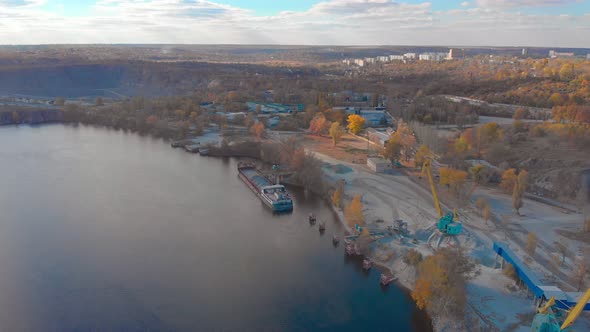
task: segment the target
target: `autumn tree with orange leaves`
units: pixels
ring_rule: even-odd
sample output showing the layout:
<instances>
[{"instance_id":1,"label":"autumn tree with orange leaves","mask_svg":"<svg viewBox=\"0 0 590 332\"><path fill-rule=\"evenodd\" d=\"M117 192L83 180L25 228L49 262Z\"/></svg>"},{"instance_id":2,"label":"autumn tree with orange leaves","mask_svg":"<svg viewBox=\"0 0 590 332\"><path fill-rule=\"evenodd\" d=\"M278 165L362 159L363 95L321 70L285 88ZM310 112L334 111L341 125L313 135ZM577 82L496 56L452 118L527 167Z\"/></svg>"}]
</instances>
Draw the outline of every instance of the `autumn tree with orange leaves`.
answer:
<instances>
[{"instance_id":1,"label":"autumn tree with orange leaves","mask_svg":"<svg viewBox=\"0 0 590 332\"><path fill-rule=\"evenodd\" d=\"M250 129L251 133L255 136L258 141L261 141L262 139L265 135L265 127L263 123L261 122L256 122Z\"/></svg>"},{"instance_id":2,"label":"autumn tree with orange leaves","mask_svg":"<svg viewBox=\"0 0 590 332\"><path fill-rule=\"evenodd\" d=\"M466 303L466 282L476 275L476 265L461 248L444 248L437 251L434 255L426 257L418 266L416 282L415 287L411 294L418 307L438 316L463 317Z\"/></svg>"},{"instance_id":3,"label":"autumn tree with orange leaves","mask_svg":"<svg viewBox=\"0 0 590 332\"><path fill-rule=\"evenodd\" d=\"M365 123L365 119L359 115L355 114L350 114L347 119L348 123L347 128L352 134L358 134L363 128Z\"/></svg>"},{"instance_id":4,"label":"autumn tree with orange leaves","mask_svg":"<svg viewBox=\"0 0 590 332\"><path fill-rule=\"evenodd\" d=\"M362 225L364 222L363 209L363 205L361 195L357 193L353 198L350 203L346 205L345 210L345 217L349 226L352 227L356 224Z\"/></svg>"},{"instance_id":5,"label":"autumn tree with orange leaves","mask_svg":"<svg viewBox=\"0 0 590 332\"><path fill-rule=\"evenodd\" d=\"M454 194L459 195L463 192L463 187L465 183L468 176L468 173L464 171L451 168L441 167L439 170L440 179L439 182L440 185L446 185Z\"/></svg>"},{"instance_id":6,"label":"autumn tree with orange leaves","mask_svg":"<svg viewBox=\"0 0 590 332\"><path fill-rule=\"evenodd\" d=\"M329 125L328 121L324 115L322 114L318 114L320 115L317 115L311 120L309 130L311 134L316 135L320 135L326 131L328 125Z\"/></svg>"},{"instance_id":7,"label":"autumn tree with orange leaves","mask_svg":"<svg viewBox=\"0 0 590 332\"><path fill-rule=\"evenodd\" d=\"M509 193L513 191L517 178L516 169L512 168L511 168L503 172L501 179L500 187L507 193Z\"/></svg>"}]
</instances>

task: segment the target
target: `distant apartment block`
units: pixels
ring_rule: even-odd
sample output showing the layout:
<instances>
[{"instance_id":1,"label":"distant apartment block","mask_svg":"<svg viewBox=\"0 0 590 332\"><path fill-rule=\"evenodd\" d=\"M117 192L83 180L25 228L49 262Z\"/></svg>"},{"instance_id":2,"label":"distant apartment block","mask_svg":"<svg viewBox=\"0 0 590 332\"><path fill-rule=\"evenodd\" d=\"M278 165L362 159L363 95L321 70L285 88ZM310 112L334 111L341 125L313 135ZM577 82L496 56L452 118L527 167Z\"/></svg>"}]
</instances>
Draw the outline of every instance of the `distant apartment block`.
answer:
<instances>
[{"instance_id":1,"label":"distant apartment block","mask_svg":"<svg viewBox=\"0 0 590 332\"><path fill-rule=\"evenodd\" d=\"M424 61L442 61L446 59L447 59L448 55L447 53L441 53L429 52L427 53L423 53L419 55L419 60Z\"/></svg>"},{"instance_id":2,"label":"distant apartment block","mask_svg":"<svg viewBox=\"0 0 590 332\"><path fill-rule=\"evenodd\" d=\"M562 58L573 57L575 56L573 52L559 52L552 50L550 50L549 53L549 57L552 58Z\"/></svg>"},{"instance_id":3,"label":"distant apartment block","mask_svg":"<svg viewBox=\"0 0 590 332\"><path fill-rule=\"evenodd\" d=\"M405 53L403 56L404 58L409 60L413 60L417 58L417 54L415 53Z\"/></svg>"},{"instance_id":4,"label":"distant apartment block","mask_svg":"<svg viewBox=\"0 0 590 332\"><path fill-rule=\"evenodd\" d=\"M403 61L405 59L404 55L389 55L389 60L392 61Z\"/></svg>"}]
</instances>

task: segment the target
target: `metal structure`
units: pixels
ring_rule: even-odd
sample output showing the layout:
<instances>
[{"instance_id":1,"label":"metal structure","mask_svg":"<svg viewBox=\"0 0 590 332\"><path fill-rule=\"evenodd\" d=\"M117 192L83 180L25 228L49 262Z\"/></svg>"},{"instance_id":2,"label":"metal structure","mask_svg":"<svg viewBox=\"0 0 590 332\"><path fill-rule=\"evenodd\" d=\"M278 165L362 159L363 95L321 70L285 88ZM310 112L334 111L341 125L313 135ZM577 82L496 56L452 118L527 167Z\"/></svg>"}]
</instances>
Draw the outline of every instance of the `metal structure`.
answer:
<instances>
[{"instance_id":1,"label":"metal structure","mask_svg":"<svg viewBox=\"0 0 590 332\"><path fill-rule=\"evenodd\" d=\"M568 331L570 326L573 324L585 307L590 298L590 289L588 289L584 295L580 298L575 306L569 310L563 310L557 307L555 298L551 297L543 307L539 308L538 312L535 316L531 328L532 332L555 332ZM567 313L567 316L562 320L563 316Z\"/></svg>"},{"instance_id":2,"label":"metal structure","mask_svg":"<svg viewBox=\"0 0 590 332\"><path fill-rule=\"evenodd\" d=\"M422 175L427 175L431 189L432 194L435 207L438 213L439 219L436 225L438 231L436 231L429 237L428 242L432 246L431 242L438 237L435 248L438 248L446 236L455 236L460 234L462 230L462 224L455 221L456 217L456 213L454 212L445 214L441 206L436 189L434 178L432 174L432 164L430 159L427 159L424 163L422 169Z\"/></svg>"}]
</instances>

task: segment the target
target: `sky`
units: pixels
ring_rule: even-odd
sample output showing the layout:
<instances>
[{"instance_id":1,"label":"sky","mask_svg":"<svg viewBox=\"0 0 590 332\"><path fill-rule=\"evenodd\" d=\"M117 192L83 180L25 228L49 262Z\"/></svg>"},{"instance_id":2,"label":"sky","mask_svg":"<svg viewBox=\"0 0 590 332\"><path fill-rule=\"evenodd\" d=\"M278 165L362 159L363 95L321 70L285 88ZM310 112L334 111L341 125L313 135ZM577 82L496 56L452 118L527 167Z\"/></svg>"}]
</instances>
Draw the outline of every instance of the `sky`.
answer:
<instances>
[{"instance_id":1,"label":"sky","mask_svg":"<svg viewBox=\"0 0 590 332\"><path fill-rule=\"evenodd\" d=\"M297 45L404 45L485 46L590 47L590 0L433 0L428 2L419 0L174 0L0 0L0 45L13 44L140 44L149 43L172 44L274 44Z\"/></svg>"}]
</instances>

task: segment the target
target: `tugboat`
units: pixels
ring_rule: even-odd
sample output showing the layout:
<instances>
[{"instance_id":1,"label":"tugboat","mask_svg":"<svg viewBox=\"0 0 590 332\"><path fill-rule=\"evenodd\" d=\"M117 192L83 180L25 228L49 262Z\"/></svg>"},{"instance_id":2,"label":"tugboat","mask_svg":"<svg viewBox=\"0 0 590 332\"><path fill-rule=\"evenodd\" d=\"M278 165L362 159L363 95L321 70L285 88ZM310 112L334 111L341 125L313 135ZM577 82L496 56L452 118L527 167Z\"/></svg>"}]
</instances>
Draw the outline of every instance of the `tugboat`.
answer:
<instances>
[{"instance_id":1,"label":"tugboat","mask_svg":"<svg viewBox=\"0 0 590 332\"><path fill-rule=\"evenodd\" d=\"M369 259L364 259L363 262L363 269L366 271L370 270L372 267L373 266L372 261L368 260Z\"/></svg>"},{"instance_id":2,"label":"tugboat","mask_svg":"<svg viewBox=\"0 0 590 332\"><path fill-rule=\"evenodd\" d=\"M338 245L340 241L340 239L337 235L333 235L332 240L332 241L334 245Z\"/></svg>"},{"instance_id":3,"label":"tugboat","mask_svg":"<svg viewBox=\"0 0 590 332\"><path fill-rule=\"evenodd\" d=\"M389 275L389 276L383 273L382 272L380 279L380 284L383 286L387 286L392 282L398 279L394 276Z\"/></svg>"},{"instance_id":4,"label":"tugboat","mask_svg":"<svg viewBox=\"0 0 590 332\"><path fill-rule=\"evenodd\" d=\"M360 251L355 244L350 244L345 247L345 251L348 256L355 256L360 255Z\"/></svg>"},{"instance_id":5,"label":"tugboat","mask_svg":"<svg viewBox=\"0 0 590 332\"><path fill-rule=\"evenodd\" d=\"M316 216L312 213L310 213L308 217L308 219L310 223L311 224L315 223L316 219Z\"/></svg>"},{"instance_id":6,"label":"tugboat","mask_svg":"<svg viewBox=\"0 0 590 332\"><path fill-rule=\"evenodd\" d=\"M319 224L319 230L321 233L325 231L326 228L325 223L326 222L321 221Z\"/></svg>"}]
</instances>

